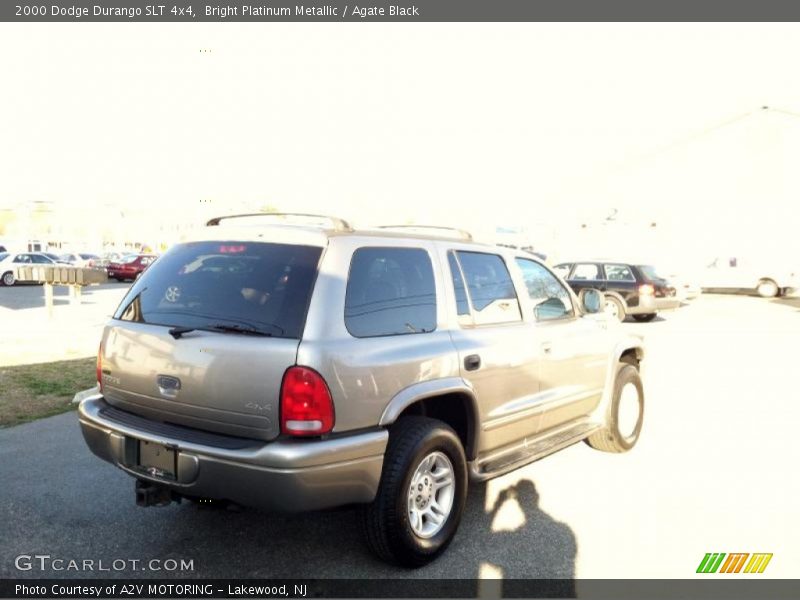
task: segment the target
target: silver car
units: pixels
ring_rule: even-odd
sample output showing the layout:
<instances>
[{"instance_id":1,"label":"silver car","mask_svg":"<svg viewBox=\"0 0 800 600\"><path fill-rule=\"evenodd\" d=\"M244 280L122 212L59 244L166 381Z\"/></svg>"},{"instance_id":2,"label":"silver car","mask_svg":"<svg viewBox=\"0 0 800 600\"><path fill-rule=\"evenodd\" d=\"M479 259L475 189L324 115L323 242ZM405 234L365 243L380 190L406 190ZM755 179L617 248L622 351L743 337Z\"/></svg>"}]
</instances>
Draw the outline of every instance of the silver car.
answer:
<instances>
[{"instance_id":1,"label":"silver car","mask_svg":"<svg viewBox=\"0 0 800 600\"><path fill-rule=\"evenodd\" d=\"M643 341L603 314L602 293L585 289L580 297L530 253L474 243L467 233L413 228L355 230L339 219L295 223L290 217L242 215L215 219L193 240L174 246L136 281L105 328L96 364L101 393L81 402L79 414L83 435L92 452L134 477L138 505L166 505L178 500L215 501L300 512L350 504L360 504L367 543L382 559L417 567L436 558L454 538L464 508L468 484L496 477L580 441L603 451L624 452L634 447L642 427L644 394L640 377Z\"/></svg>"}]
</instances>

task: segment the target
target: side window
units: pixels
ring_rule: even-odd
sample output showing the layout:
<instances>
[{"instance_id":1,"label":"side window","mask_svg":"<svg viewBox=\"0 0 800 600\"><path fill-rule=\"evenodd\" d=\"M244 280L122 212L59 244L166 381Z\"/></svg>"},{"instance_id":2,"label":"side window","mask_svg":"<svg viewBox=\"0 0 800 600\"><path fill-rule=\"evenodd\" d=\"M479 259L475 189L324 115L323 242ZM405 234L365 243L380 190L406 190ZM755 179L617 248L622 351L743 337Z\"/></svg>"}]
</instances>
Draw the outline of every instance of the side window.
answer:
<instances>
[{"instance_id":1,"label":"side window","mask_svg":"<svg viewBox=\"0 0 800 600\"><path fill-rule=\"evenodd\" d=\"M635 277L630 268L625 265L605 265L605 269L606 279L609 281L634 282L636 281Z\"/></svg>"},{"instance_id":2,"label":"side window","mask_svg":"<svg viewBox=\"0 0 800 600\"><path fill-rule=\"evenodd\" d=\"M23 263L28 264L32 262L31 259L30 255L26 254L20 254L22 255L17 255L14 262Z\"/></svg>"},{"instance_id":3,"label":"side window","mask_svg":"<svg viewBox=\"0 0 800 600\"><path fill-rule=\"evenodd\" d=\"M556 274L565 279L567 278L571 269L572 264L561 264L554 267L553 266L553 270Z\"/></svg>"},{"instance_id":4,"label":"side window","mask_svg":"<svg viewBox=\"0 0 800 600\"><path fill-rule=\"evenodd\" d=\"M532 260L517 258L516 263L521 269L528 293L534 305L534 313L537 321L544 321L558 319L574 315L571 298L567 290L546 267Z\"/></svg>"},{"instance_id":5,"label":"side window","mask_svg":"<svg viewBox=\"0 0 800 600\"><path fill-rule=\"evenodd\" d=\"M347 286L345 304L345 324L350 334L356 337L371 337L432 332L436 326L436 298L434 277L430 258L426 250L414 248L360 248L353 253Z\"/></svg>"},{"instance_id":6,"label":"side window","mask_svg":"<svg viewBox=\"0 0 800 600\"><path fill-rule=\"evenodd\" d=\"M488 324L494 324L521 321L521 310L514 286L504 260L499 255L475 252L457 251L457 255L465 280L467 289L474 313L475 324L479 325Z\"/></svg>"},{"instance_id":7,"label":"side window","mask_svg":"<svg viewBox=\"0 0 800 600\"><path fill-rule=\"evenodd\" d=\"M584 263L582 264L577 264L571 277L571 280L601 280L602 278L598 264Z\"/></svg>"},{"instance_id":8,"label":"side window","mask_svg":"<svg viewBox=\"0 0 800 600\"><path fill-rule=\"evenodd\" d=\"M448 261L454 288L457 308L457 315L460 316L470 315L470 310L466 290L459 265L454 253L452 251L448 253Z\"/></svg>"}]
</instances>

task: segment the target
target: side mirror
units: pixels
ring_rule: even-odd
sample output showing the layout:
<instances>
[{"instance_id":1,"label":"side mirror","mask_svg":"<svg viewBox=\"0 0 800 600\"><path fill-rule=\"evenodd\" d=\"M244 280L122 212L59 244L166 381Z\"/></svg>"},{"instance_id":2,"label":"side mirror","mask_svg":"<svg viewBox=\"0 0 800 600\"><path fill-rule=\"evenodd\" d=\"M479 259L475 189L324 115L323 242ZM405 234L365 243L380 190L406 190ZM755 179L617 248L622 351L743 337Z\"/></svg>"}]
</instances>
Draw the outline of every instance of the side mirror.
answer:
<instances>
[{"instance_id":1,"label":"side mirror","mask_svg":"<svg viewBox=\"0 0 800 600\"><path fill-rule=\"evenodd\" d=\"M580 291L579 298L581 302L584 312L591 314L596 314L602 312L604 308L604 297L601 291L591 288Z\"/></svg>"},{"instance_id":2,"label":"side mirror","mask_svg":"<svg viewBox=\"0 0 800 600\"><path fill-rule=\"evenodd\" d=\"M562 300L556 297L551 297L540 303L534 307L534 313L537 320L545 320L561 318L567 313L566 307Z\"/></svg>"}]
</instances>

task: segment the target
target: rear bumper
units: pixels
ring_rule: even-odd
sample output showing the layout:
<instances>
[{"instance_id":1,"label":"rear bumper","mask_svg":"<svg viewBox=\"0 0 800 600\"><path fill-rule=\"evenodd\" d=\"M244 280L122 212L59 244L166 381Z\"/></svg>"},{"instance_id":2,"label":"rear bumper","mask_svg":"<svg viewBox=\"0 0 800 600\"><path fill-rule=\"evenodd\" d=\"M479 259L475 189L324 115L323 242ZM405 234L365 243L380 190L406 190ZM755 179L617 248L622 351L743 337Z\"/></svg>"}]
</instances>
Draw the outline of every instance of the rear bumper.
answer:
<instances>
[{"instance_id":1,"label":"rear bumper","mask_svg":"<svg viewBox=\"0 0 800 600\"><path fill-rule=\"evenodd\" d=\"M384 429L320 440L283 440L266 443L261 441L206 434L177 426L152 423L153 427L144 426L148 421L135 416L128 419L113 418L113 412L100 394L83 400L79 408L79 421L85 441L94 454L120 468L136 478L161 484L184 496L228 500L244 505L288 511L304 511L372 501L377 492L388 435ZM153 442L174 449L176 457L176 475L174 479L148 473L138 466L139 441Z\"/></svg>"},{"instance_id":2,"label":"rear bumper","mask_svg":"<svg viewBox=\"0 0 800 600\"><path fill-rule=\"evenodd\" d=\"M677 296L668 297L638 296L638 306L626 306L626 313L631 315L656 313L661 311L677 309L680 305L680 300Z\"/></svg>"}]
</instances>

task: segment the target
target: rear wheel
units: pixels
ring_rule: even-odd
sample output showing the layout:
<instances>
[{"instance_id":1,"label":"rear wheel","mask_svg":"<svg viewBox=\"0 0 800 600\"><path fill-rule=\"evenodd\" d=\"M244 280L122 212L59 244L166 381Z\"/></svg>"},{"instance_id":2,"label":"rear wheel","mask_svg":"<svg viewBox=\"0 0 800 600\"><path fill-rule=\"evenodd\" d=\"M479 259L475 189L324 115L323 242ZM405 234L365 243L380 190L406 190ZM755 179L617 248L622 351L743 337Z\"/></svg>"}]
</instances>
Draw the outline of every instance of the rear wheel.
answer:
<instances>
[{"instance_id":1,"label":"rear wheel","mask_svg":"<svg viewBox=\"0 0 800 600\"><path fill-rule=\"evenodd\" d=\"M2 281L3 285L8 286L13 286L16 281L13 271L9 271L4 273L2 277Z\"/></svg>"},{"instance_id":2,"label":"rear wheel","mask_svg":"<svg viewBox=\"0 0 800 600\"><path fill-rule=\"evenodd\" d=\"M653 320L656 316L656 313L650 313L648 314L643 314L633 315L634 319L639 322L649 322Z\"/></svg>"},{"instance_id":3,"label":"rear wheel","mask_svg":"<svg viewBox=\"0 0 800 600\"><path fill-rule=\"evenodd\" d=\"M760 297L773 297L777 296L780 290L776 282L770 279L762 279L758 284L756 290Z\"/></svg>"},{"instance_id":4,"label":"rear wheel","mask_svg":"<svg viewBox=\"0 0 800 600\"><path fill-rule=\"evenodd\" d=\"M621 322L625 320L626 314L623 303L615 297L606 295L605 300L605 312L611 315L612 317L617 319Z\"/></svg>"},{"instance_id":5,"label":"rear wheel","mask_svg":"<svg viewBox=\"0 0 800 600\"><path fill-rule=\"evenodd\" d=\"M630 364L623 362L618 364L613 396L604 428L588 437L586 441L589 445L596 449L608 452L621 453L630 450L638 440L643 422L644 408L644 396L642 383L638 369Z\"/></svg>"},{"instance_id":6,"label":"rear wheel","mask_svg":"<svg viewBox=\"0 0 800 600\"><path fill-rule=\"evenodd\" d=\"M380 486L375 500L362 510L362 528L368 545L380 558L409 567L419 567L432 561L446 549L456 533L466 501L467 471L465 454L458 436L448 425L435 419L414 416L401 418L391 429L389 443L385 456Z\"/></svg>"}]
</instances>

